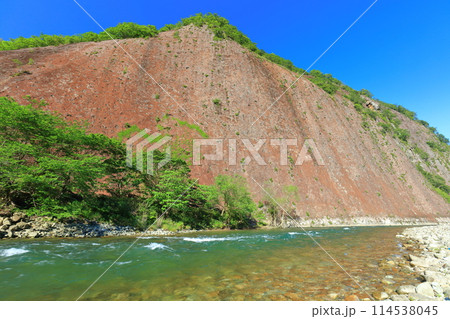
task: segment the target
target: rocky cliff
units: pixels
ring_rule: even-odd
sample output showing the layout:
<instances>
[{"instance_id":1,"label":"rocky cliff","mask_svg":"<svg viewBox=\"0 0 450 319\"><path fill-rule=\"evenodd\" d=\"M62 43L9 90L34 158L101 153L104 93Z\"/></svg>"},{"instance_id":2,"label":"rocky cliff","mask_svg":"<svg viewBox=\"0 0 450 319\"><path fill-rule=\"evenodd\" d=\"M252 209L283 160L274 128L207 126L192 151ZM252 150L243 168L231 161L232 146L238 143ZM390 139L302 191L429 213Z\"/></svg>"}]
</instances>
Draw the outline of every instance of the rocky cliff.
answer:
<instances>
[{"instance_id":1,"label":"rocky cliff","mask_svg":"<svg viewBox=\"0 0 450 319\"><path fill-rule=\"evenodd\" d=\"M224 156L222 161L212 161L202 157L200 166L192 166L192 174L203 183L210 183L216 175L236 173L245 176L256 199L262 201L268 196L261 186L281 202L287 210L305 218L322 217L338 218L383 217L425 218L450 217L450 206L441 196L432 190L416 167L419 162L427 170L441 175L448 183L450 179L448 152L437 152L427 143L437 139L426 127L392 110L401 122L400 127L409 131L411 135L407 144L389 134L383 134L376 120L364 119L342 92L330 95L314 84L305 76L283 95L282 94L299 75L260 57L230 40L215 41L211 32L206 28L188 26L176 31L166 31L153 38L81 43L55 47L35 48L0 52L0 96L10 96L22 103L26 103L25 95L48 103L44 108L58 112L69 120L87 120L93 132L114 136L130 127L146 128L173 136L172 143L188 147L193 139L206 137L223 140ZM323 161L324 166L311 151L302 165L294 165L306 139L313 139ZM266 165L259 165L254 157L247 165L245 159L249 154L242 139L249 139L254 146L260 139L266 139L258 152ZM289 146L287 165L280 165L280 146L271 145L271 140L281 139L298 139L297 146ZM229 159L230 139L236 140L236 166ZM417 146L428 154L426 162L412 147ZM203 147L202 152L211 153L212 147Z\"/></svg>"}]
</instances>

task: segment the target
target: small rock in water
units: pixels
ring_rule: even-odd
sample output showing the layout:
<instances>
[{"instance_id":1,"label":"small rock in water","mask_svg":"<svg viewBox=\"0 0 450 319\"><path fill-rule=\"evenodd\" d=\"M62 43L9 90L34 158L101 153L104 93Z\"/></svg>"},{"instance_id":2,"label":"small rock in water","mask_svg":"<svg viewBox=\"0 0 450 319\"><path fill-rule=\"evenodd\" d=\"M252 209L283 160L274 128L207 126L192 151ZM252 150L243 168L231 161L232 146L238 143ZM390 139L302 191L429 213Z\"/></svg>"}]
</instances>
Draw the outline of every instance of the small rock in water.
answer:
<instances>
[{"instance_id":1,"label":"small rock in water","mask_svg":"<svg viewBox=\"0 0 450 319\"><path fill-rule=\"evenodd\" d=\"M396 265L394 261L390 260L385 263L390 266L395 266Z\"/></svg>"},{"instance_id":2,"label":"small rock in water","mask_svg":"<svg viewBox=\"0 0 450 319\"><path fill-rule=\"evenodd\" d=\"M382 283L386 285L390 285L395 284L395 281L388 279L384 278L386 279L382 279L381 282Z\"/></svg>"},{"instance_id":3,"label":"small rock in water","mask_svg":"<svg viewBox=\"0 0 450 319\"><path fill-rule=\"evenodd\" d=\"M385 287L384 290L388 295L392 295L394 293L394 289L392 289L389 287Z\"/></svg>"},{"instance_id":4,"label":"small rock in water","mask_svg":"<svg viewBox=\"0 0 450 319\"><path fill-rule=\"evenodd\" d=\"M332 293L328 294L328 295L331 300L335 300L338 296L338 294L336 293Z\"/></svg>"},{"instance_id":5,"label":"small rock in water","mask_svg":"<svg viewBox=\"0 0 450 319\"><path fill-rule=\"evenodd\" d=\"M434 297L434 291L430 283L426 282L419 284L416 288L416 292L419 294L424 295L430 297Z\"/></svg>"},{"instance_id":6,"label":"small rock in water","mask_svg":"<svg viewBox=\"0 0 450 319\"><path fill-rule=\"evenodd\" d=\"M350 295L344 298L346 299L343 300L348 301L359 301L359 297L355 295Z\"/></svg>"},{"instance_id":7,"label":"small rock in water","mask_svg":"<svg viewBox=\"0 0 450 319\"><path fill-rule=\"evenodd\" d=\"M374 299L379 300L384 300L389 298L389 295L385 292L377 292L373 293L373 295Z\"/></svg>"},{"instance_id":8,"label":"small rock in water","mask_svg":"<svg viewBox=\"0 0 450 319\"><path fill-rule=\"evenodd\" d=\"M416 288L414 286L410 285L402 285L404 286L400 286L397 290L397 293L402 294L409 294L414 293L416 292Z\"/></svg>"}]
</instances>

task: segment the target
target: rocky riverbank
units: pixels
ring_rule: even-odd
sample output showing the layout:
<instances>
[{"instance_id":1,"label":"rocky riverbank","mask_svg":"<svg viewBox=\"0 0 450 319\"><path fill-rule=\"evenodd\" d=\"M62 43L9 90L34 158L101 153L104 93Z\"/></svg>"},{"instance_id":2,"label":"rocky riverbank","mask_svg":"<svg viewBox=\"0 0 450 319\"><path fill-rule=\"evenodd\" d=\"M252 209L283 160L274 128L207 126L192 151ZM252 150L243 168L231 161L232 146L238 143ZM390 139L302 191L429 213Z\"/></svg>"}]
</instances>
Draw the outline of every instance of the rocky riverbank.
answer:
<instances>
[{"instance_id":1,"label":"rocky riverbank","mask_svg":"<svg viewBox=\"0 0 450 319\"><path fill-rule=\"evenodd\" d=\"M424 281L416 286L399 287L397 291L400 295L407 296L409 300L450 300L450 223L433 226L427 226L407 229L399 236L403 236L408 240L403 245L407 248L418 246L419 250L408 255L408 261L415 272Z\"/></svg>"},{"instance_id":2,"label":"rocky riverbank","mask_svg":"<svg viewBox=\"0 0 450 319\"><path fill-rule=\"evenodd\" d=\"M173 235L177 233L182 233L193 232L196 230L184 230L175 232L159 229L155 231L147 231L143 232L131 226L121 226L91 221L65 221L67 222L54 221L47 217L29 216L21 212L13 212L9 209L0 209L0 239L17 238L65 238L70 237L79 238L98 237L121 236L142 236ZM310 227L330 227L365 226L391 226L422 225L430 225L431 221L424 219L414 219L387 217L367 217L327 218L313 218L293 220L288 218L281 220L274 224L269 224L268 228L287 228ZM450 220L443 220L440 222L450 222Z\"/></svg>"},{"instance_id":3,"label":"rocky riverbank","mask_svg":"<svg viewBox=\"0 0 450 319\"><path fill-rule=\"evenodd\" d=\"M70 237L75 238L101 237L118 236L149 236L160 235L164 236L176 234L173 232L159 229L155 231L141 231L130 226L120 226L96 222L92 221L88 222L73 221L69 222L58 222L52 221L48 218L35 216L30 217L23 213L17 212L15 213L3 211L0 214L0 239L13 238L66 238ZM192 231L180 231L183 232L194 232Z\"/></svg>"},{"instance_id":4,"label":"rocky riverbank","mask_svg":"<svg viewBox=\"0 0 450 319\"><path fill-rule=\"evenodd\" d=\"M380 262L380 267L390 267L392 269L409 272L415 277L417 283L395 287L395 281L392 280L393 277L388 275L382 281L385 285L385 291L373 294L374 299L379 300L406 301L435 301L450 300L450 224L446 223L433 226L428 226L409 228L405 229L402 233L396 236L402 240L402 247L405 253L401 256L388 260L384 260Z\"/></svg>"}]
</instances>

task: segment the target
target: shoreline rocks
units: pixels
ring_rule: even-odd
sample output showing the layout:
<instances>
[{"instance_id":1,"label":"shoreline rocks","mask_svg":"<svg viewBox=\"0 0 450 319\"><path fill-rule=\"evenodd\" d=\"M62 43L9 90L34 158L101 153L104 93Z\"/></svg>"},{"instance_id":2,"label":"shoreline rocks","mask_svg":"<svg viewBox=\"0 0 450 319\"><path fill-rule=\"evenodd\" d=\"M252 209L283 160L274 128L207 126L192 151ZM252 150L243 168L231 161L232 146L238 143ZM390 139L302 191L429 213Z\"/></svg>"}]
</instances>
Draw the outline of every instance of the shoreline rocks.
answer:
<instances>
[{"instance_id":1,"label":"shoreline rocks","mask_svg":"<svg viewBox=\"0 0 450 319\"><path fill-rule=\"evenodd\" d=\"M173 235L177 233L182 233L195 232L195 230L189 230L174 232L159 229L155 231L140 231L130 226L120 226L90 221L83 222L77 221L63 223L51 221L48 218L35 216L30 217L22 213L12 213L2 211L0 215L0 239L29 238L80 238L103 237L146 236L162 236Z\"/></svg>"},{"instance_id":2,"label":"shoreline rocks","mask_svg":"<svg viewBox=\"0 0 450 319\"><path fill-rule=\"evenodd\" d=\"M405 229L402 234L396 236L406 241L401 246L411 253L404 256L414 274L423 281L416 285L409 285L399 286L391 296L389 300L396 301L435 301L450 300L450 224L446 223L433 226L428 226L409 228Z\"/></svg>"},{"instance_id":3,"label":"shoreline rocks","mask_svg":"<svg viewBox=\"0 0 450 319\"><path fill-rule=\"evenodd\" d=\"M185 230L174 232L159 229L155 231L142 231L130 226L120 226L92 221L55 222L45 217L33 216L29 216L21 212L17 212L13 213L9 208L0 209L0 239L25 238L76 238L140 236L161 236L174 235L178 233L182 233L195 232L200 230ZM332 227L383 226L429 225L430 221L422 219L383 217L370 217L365 217L327 218L329 217L308 219L288 220L282 224L267 228L276 228L323 227L327 228Z\"/></svg>"}]
</instances>

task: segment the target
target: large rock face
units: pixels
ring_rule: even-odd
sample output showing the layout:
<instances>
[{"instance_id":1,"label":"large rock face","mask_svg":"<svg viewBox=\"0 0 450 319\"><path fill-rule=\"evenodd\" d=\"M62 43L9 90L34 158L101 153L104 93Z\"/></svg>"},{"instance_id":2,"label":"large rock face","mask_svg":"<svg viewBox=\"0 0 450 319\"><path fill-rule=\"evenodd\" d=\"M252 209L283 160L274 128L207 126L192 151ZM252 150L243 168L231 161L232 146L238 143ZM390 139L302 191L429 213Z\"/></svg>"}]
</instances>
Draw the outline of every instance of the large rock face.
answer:
<instances>
[{"instance_id":1,"label":"large rock face","mask_svg":"<svg viewBox=\"0 0 450 319\"><path fill-rule=\"evenodd\" d=\"M449 205L438 195L429 189L415 165L420 159L396 138L381 135L377 123L371 122L368 131L362 128L363 119L350 102L339 94L331 96L305 78L301 79L266 112L297 75L260 58L231 41L214 42L209 30L189 27L179 30L179 38L171 31L161 33L157 38L118 40L119 45L113 41L0 52L0 96L10 96L23 103L25 94L37 99L44 99L49 103L45 108L59 112L70 120L88 120L92 131L115 137L128 124L155 131L159 130L182 139L202 138L199 133L176 119L197 125L212 138L226 138L237 139L237 165L228 165L228 140L224 141L224 161L202 161L202 166L193 166L193 177L199 177L201 183L210 183L217 174L239 173L247 178L250 188L258 200L265 197L259 185L266 187L277 197L282 197L285 185L295 185L299 194L289 199L289 210L300 216L323 217L361 217L366 216L385 217L390 216L432 219L449 216ZM305 139L313 139L326 165L320 166L314 158L299 165L280 165L279 146L271 146L269 140L278 138L298 139L298 147L289 146L289 155L296 160ZM421 125L397 114L411 133L411 140L435 157L426 143L431 138L428 131ZM246 166L240 163L248 155L240 139L249 138L254 145L257 139L267 139L259 152L267 165L259 166L254 159ZM448 169L436 157L434 164L446 181L450 179ZM259 121L251 125L261 115Z\"/></svg>"}]
</instances>

